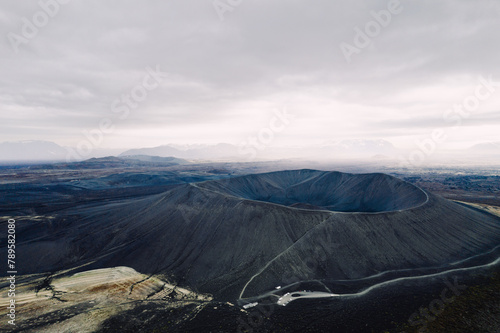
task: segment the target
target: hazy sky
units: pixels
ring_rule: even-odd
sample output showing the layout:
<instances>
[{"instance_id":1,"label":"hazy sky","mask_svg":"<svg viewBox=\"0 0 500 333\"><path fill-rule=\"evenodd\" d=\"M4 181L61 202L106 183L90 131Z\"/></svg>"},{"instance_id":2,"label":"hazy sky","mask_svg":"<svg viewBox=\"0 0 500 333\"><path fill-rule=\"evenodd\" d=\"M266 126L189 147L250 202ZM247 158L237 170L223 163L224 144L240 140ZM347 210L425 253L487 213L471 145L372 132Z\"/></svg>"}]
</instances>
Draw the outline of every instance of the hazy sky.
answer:
<instances>
[{"instance_id":1,"label":"hazy sky","mask_svg":"<svg viewBox=\"0 0 500 333\"><path fill-rule=\"evenodd\" d=\"M106 134L100 148L121 148L151 146L169 143L238 143L270 126L276 110L285 110L296 117L274 134L274 145L312 144L354 138L385 139L401 147L413 147L415 140L430 138L434 129L442 129L447 136L444 147L466 147L476 143L500 140L500 85L481 85L479 77L500 82L500 0L404 1L399 5L390 1L293 0L115 1L42 0L45 9L36 1L2 1L0 5L1 38L0 49L0 141L43 140L74 146L86 138L82 131L97 131L102 121L113 125L114 131ZM161 72L156 81L149 73L157 69ZM383 10L377 22L373 15ZM461 110L451 108L465 103Z\"/></svg>"}]
</instances>

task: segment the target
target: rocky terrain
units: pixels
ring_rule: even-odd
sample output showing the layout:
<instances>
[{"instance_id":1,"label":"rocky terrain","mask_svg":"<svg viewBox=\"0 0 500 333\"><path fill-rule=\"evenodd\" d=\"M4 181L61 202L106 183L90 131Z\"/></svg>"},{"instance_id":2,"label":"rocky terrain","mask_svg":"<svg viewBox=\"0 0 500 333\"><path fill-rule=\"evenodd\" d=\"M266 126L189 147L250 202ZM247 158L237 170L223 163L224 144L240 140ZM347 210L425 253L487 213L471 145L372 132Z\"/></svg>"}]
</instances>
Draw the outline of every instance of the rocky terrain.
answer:
<instances>
[{"instance_id":1,"label":"rocky terrain","mask_svg":"<svg viewBox=\"0 0 500 333\"><path fill-rule=\"evenodd\" d=\"M116 267L110 268L86 271L74 274L67 272L45 275L29 275L20 277L21 283L17 283L17 311L21 314L13 331L34 332L91 332L97 330L105 320L122 312L135 308L139 304L160 302L164 308L173 309L186 306L191 304L199 307L205 306L212 298L208 295L198 294L183 288L168 283L156 277L143 275L128 267ZM8 303L7 291L4 287L0 292L0 316L5 317L8 311L7 307ZM2 325L5 330L9 325Z\"/></svg>"}]
</instances>

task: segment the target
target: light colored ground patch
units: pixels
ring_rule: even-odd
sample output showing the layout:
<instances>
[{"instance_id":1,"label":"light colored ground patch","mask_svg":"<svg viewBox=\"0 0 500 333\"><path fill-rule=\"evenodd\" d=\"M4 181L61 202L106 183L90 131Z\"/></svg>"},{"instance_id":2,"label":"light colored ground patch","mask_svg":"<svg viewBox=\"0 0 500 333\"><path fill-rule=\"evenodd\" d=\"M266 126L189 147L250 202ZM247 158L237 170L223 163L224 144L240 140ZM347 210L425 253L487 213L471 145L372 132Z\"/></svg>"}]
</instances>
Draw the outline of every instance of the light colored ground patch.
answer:
<instances>
[{"instance_id":1,"label":"light colored ground patch","mask_svg":"<svg viewBox=\"0 0 500 333\"><path fill-rule=\"evenodd\" d=\"M156 277L142 274L127 266L86 271L65 277L55 277L48 280L43 285L44 277L38 277L30 282L16 284L16 328L26 327L26 332L92 332L98 329L101 323L112 316L129 309L136 305L138 301L164 302L166 306L177 307L179 303L188 304L194 302L206 302L212 299L210 295L198 294L183 288L172 285ZM0 317L7 318L7 308L10 298L8 297L9 287L5 287L0 290ZM0 329L11 328L4 319L0 324ZM45 285L38 292L36 286ZM26 277L17 277L19 281Z\"/></svg>"},{"instance_id":2,"label":"light colored ground patch","mask_svg":"<svg viewBox=\"0 0 500 333\"><path fill-rule=\"evenodd\" d=\"M500 216L500 207L484 204L471 203L462 201L456 201L464 204L469 205L473 207L479 208L488 212L491 214L498 216Z\"/></svg>"}]
</instances>

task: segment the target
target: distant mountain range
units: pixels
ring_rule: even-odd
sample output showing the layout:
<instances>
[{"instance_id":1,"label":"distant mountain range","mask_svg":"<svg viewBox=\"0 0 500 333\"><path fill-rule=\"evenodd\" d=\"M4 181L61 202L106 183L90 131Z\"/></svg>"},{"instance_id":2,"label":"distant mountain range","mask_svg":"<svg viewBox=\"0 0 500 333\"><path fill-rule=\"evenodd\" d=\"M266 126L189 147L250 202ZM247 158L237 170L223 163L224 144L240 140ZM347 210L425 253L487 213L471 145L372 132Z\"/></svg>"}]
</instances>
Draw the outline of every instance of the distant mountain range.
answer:
<instances>
[{"instance_id":1,"label":"distant mountain range","mask_svg":"<svg viewBox=\"0 0 500 333\"><path fill-rule=\"evenodd\" d=\"M500 155L500 141L498 142L493 142L477 144L468 149L472 152L475 153L482 153Z\"/></svg>"},{"instance_id":2,"label":"distant mountain range","mask_svg":"<svg viewBox=\"0 0 500 333\"><path fill-rule=\"evenodd\" d=\"M315 149L307 149L312 155L317 154L321 157L326 155L332 157L338 156L345 157L364 157L364 158L377 156L395 156L399 151L393 144L385 140L374 140L355 139L351 140L344 140L336 142L328 142Z\"/></svg>"},{"instance_id":3,"label":"distant mountain range","mask_svg":"<svg viewBox=\"0 0 500 333\"><path fill-rule=\"evenodd\" d=\"M398 151L390 142L383 140L345 140L337 142L328 142L322 145L311 147L312 146L296 147L280 147L282 148L270 147L238 146L222 143L215 145L179 145L169 144L150 148L132 149L120 154L120 156L137 155L164 156L173 156L178 158L211 160L218 159L227 159L246 160L254 151L257 158L264 159L291 158L318 158L367 157L371 157L377 155L385 155L394 156Z\"/></svg>"},{"instance_id":4,"label":"distant mountain range","mask_svg":"<svg viewBox=\"0 0 500 333\"><path fill-rule=\"evenodd\" d=\"M67 151L66 149L52 142L44 141L21 141L19 142L8 142L0 143L0 162L29 161L61 161L66 159Z\"/></svg>"},{"instance_id":5,"label":"distant mountain range","mask_svg":"<svg viewBox=\"0 0 500 333\"><path fill-rule=\"evenodd\" d=\"M133 156L134 161L140 159L145 162L159 162L164 163L165 161L150 159L154 157L172 157L177 159L215 161L219 160L238 161L243 162L253 160L272 160L292 158L298 158L316 160L363 159L393 159L406 152L397 148L387 140L374 140L357 139L353 140L330 141L314 146L285 147L245 146L240 146L224 143L209 145L200 144L190 145L167 144L155 147L132 149L126 151L114 149L95 149L87 156L82 156L81 161L91 158L99 158L109 156L117 156L123 158ZM63 147L52 142L43 141L0 142L0 163L31 162L68 162L66 157L75 155L68 152L76 150L67 147ZM475 145L467 149L443 152L440 155L469 157L480 155L485 158L495 158L500 156L500 142L489 142ZM76 161L73 156L70 161Z\"/></svg>"},{"instance_id":6,"label":"distant mountain range","mask_svg":"<svg viewBox=\"0 0 500 333\"><path fill-rule=\"evenodd\" d=\"M70 153L70 148L61 146L53 142L48 141L26 140L27 141L9 142L0 143L0 163L28 163L51 162L67 162L68 155L70 157L70 161L77 161ZM102 149L96 148L88 155L82 156L80 160L104 157L117 154L123 150L111 149Z\"/></svg>"},{"instance_id":7,"label":"distant mountain range","mask_svg":"<svg viewBox=\"0 0 500 333\"><path fill-rule=\"evenodd\" d=\"M36 168L45 169L73 169L77 170L84 169L99 169L122 168L143 166L154 167L165 167L169 166L189 164L189 162L182 159L171 157L164 157L152 156L139 155L135 156L118 157L112 156L98 158L92 158L87 160L75 162L65 162L46 165L32 166L32 170Z\"/></svg>"},{"instance_id":8,"label":"distant mountain range","mask_svg":"<svg viewBox=\"0 0 500 333\"><path fill-rule=\"evenodd\" d=\"M187 159L202 159L209 160L229 158L234 158L239 156L238 147L230 144L221 143L214 145L197 145L189 146L167 145L158 146L158 147L134 149L128 150L120 154L119 157L138 155L156 156L165 157L171 156L173 157Z\"/></svg>"}]
</instances>

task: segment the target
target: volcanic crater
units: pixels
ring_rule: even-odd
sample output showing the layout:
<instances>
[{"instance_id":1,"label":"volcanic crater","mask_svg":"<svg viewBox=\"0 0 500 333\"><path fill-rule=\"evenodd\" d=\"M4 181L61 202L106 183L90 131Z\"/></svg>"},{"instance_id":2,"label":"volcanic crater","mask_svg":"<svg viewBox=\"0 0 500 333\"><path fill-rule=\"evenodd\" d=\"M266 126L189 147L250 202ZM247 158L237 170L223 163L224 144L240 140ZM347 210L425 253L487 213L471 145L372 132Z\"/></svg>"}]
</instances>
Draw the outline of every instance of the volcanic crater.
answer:
<instances>
[{"instance_id":1,"label":"volcanic crater","mask_svg":"<svg viewBox=\"0 0 500 333\"><path fill-rule=\"evenodd\" d=\"M337 172L324 172L312 170L298 170L245 176L201 183L198 187L215 191L225 195L233 196L238 198L273 203L292 207L343 212L385 212L403 210L419 206L427 202L428 198L425 192L413 185L396 178L381 173L367 174L352 174Z\"/></svg>"},{"instance_id":2,"label":"volcanic crater","mask_svg":"<svg viewBox=\"0 0 500 333\"><path fill-rule=\"evenodd\" d=\"M181 185L160 194L89 205L81 205L62 211L49 223L20 224L17 232L23 243L18 252L26 273L54 271L86 264L85 269L126 266L144 274L162 274L172 282L199 292L209 293L222 300L232 300L256 296L298 281L320 281L334 291L340 281L361 281L393 272L418 273L423 269L444 270L470 264L469 258L479 258L500 244L500 218L486 212L433 195L399 179L383 174L348 174L337 172L309 170L293 170L250 175Z\"/></svg>"}]
</instances>

